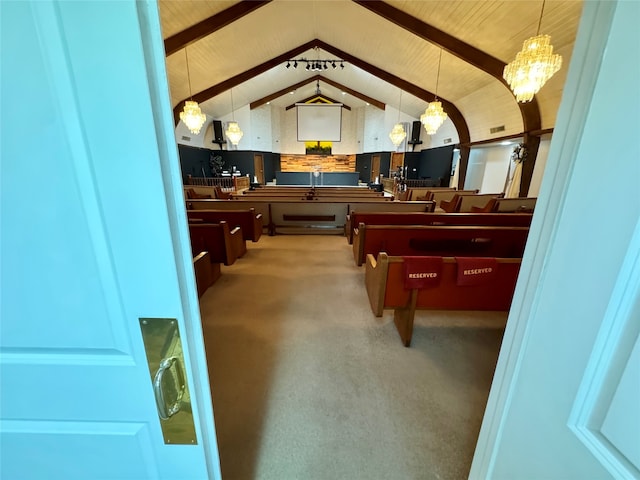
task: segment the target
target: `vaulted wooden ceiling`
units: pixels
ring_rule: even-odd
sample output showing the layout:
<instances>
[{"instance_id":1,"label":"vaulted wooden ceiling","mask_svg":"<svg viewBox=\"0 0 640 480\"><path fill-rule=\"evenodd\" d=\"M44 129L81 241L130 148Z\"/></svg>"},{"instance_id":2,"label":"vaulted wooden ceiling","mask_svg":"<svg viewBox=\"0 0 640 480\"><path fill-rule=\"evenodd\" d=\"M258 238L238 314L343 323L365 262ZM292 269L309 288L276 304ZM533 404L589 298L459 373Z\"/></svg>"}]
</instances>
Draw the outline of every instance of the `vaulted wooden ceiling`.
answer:
<instances>
[{"instance_id":1,"label":"vaulted wooden ceiling","mask_svg":"<svg viewBox=\"0 0 640 480\"><path fill-rule=\"evenodd\" d=\"M324 96L340 100L354 108L364 107L383 108L386 103L397 109L402 89L402 112L418 119L436 93L461 135L472 142L554 127L582 8L582 1L545 1L542 19L543 0L501 1L414 1L282 0L239 2L191 0L160 0L160 13L167 54L167 67L173 106L179 108L190 95L186 61L188 56L191 93L208 115L219 118L231 112L231 88L235 110L246 104L255 108L269 101L272 106L284 108L315 95L318 82ZM525 39L536 34L540 24L540 32L551 35L555 51L563 56L563 67L543 88L532 103L518 104L502 78L502 68L515 57ZM315 72L285 67L287 60L302 57L313 59L344 59L345 67ZM492 134L489 128L505 125L504 131ZM442 59L439 76L437 68L440 55Z\"/></svg>"}]
</instances>

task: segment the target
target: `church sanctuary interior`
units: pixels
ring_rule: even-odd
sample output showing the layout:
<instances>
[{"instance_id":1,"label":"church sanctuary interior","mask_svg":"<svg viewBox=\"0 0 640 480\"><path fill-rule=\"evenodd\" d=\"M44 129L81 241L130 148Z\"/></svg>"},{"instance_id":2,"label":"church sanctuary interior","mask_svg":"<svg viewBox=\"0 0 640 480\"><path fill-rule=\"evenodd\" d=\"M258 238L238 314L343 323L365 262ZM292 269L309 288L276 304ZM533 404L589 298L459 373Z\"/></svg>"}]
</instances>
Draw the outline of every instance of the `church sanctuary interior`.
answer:
<instances>
[{"instance_id":1,"label":"church sanctuary interior","mask_svg":"<svg viewBox=\"0 0 640 480\"><path fill-rule=\"evenodd\" d=\"M1 119L0 477L9 479L121 480L386 479L499 480L640 478L640 89L640 2L564 0L453 1L433 0L131 0L84 2L0 1Z\"/></svg>"}]
</instances>

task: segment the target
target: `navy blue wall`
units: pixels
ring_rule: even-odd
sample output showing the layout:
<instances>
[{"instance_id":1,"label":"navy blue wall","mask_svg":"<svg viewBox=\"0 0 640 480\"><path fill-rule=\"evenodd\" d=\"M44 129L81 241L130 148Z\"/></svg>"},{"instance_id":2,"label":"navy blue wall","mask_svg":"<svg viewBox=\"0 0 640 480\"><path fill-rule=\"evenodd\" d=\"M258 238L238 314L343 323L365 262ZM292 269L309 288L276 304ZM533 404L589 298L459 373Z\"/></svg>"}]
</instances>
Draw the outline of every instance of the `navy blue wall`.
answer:
<instances>
[{"instance_id":1,"label":"navy blue wall","mask_svg":"<svg viewBox=\"0 0 640 480\"><path fill-rule=\"evenodd\" d=\"M435 181L439 181L439 186L448 186L450 179L454 145L420 151L420 161L418 173L418 178L423 179L431 179Z\"/></svg>"},{"instance_id":2,"label":"navy blue wall","mask_svg":"<svg viewBox=\"0 0 640 480\"><path fill-rule=\"evenodd\" d=\"M262 153L264 162L264 169L265 181L272 181L275 177L275 172L280 169L280 154L268 152L241 151L211 150L204 148L200 148L179 144L178 148L183 176L191 175L194 177L213 176L209 163L212 154L221 155L224 163L223 168L225 170L231 171L234 166L244 175L249 174L252 180L255 174L254 167L254 153Z\"/></svg>"},{"instance_id":3,"label":"navy blue wall","mask_svg":"<svg viewBox=\"0 0 640 480\"><path fill-rule=\"evenodd\" d=\"M252 180L255 174L254 167L254 153L262 153L264 161L264 167L265 181L269 182L275 180L276 172L280 171L280 154L268 152L240 151L212 150L182 145L178 145L183 176L190 175L197 177L212 176L209 160L212 153L221 155L224 162L224 169L231 171L233 166L244 175L249 174ZM447 146L416 152L406 152L404 163L407 167L407 179L431 179L435 181L439 181L441 186L448 186L450 177L454 146ZM374 153L356 154L356 171L361 182L368 183L370 179L371 160ZM388 178L391 159L391 152L376 152L380 157L380 173Z\"/></svg>"},{"instance_id":4,"label":"navy blue wall","mask_svg":"<svg viewBox=\"0 0 640 480\"><path fill-rule=\"evenodd\" d=\"M365 153L356 155L356 171L359 172L361 182L366 183L370 182L372 155L380 155L380 173L386 178L390 177L391 152L376 152L374 153Z\"/></svg>"}]
</instances>

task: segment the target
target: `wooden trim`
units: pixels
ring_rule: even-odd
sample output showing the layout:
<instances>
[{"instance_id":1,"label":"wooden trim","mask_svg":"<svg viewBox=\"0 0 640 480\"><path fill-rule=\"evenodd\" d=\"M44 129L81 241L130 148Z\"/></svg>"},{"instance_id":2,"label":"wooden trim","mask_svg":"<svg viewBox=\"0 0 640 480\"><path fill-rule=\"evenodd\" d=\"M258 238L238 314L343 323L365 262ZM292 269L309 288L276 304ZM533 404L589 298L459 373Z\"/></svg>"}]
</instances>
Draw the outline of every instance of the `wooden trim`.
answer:
<instances>
[{"instance_id":1,"label":"wooden trim","mask_svg":"<svg viewBox=\"0 0 640 480\"><path fill-rule=\"evenodd\" d=\"M285 111L291 110L291 109L295 108L298 103L307 103L311 104L318 103L325 103L329 105L332 104L341 104L343 109L344 108L349 111L351 110L351 107L337 100L331 98L325 95L314 94L310 97L300 100L295 103L285 107ZM309 102L315 99L323 99L328 101L326 102Z\"/></svg>"},{"instance_id":2,"label":"wooden trim","mask_svg":"<svg viewBox=\"0 0 640 480\"><path fill-rule=\"evenodd\" d=\"M500 142L517 138L523 138L527 134L534 137L540 137L547 134L553 134L554 128L549 128L547 129L542 129L529 132L523 132L518 134L514 134L475 142L470 142L464 145L460 144L458 146L472 147L477 146L486 145Z\"/></svg>"},{"instance_id":3,"label":"wooden trim","mask_svg":"<svg viewBox=\"0 0 640 480\"><path fill-rule=\"evenodd\" d=\"M246 71L232 77L180 101L176 105L173 110L175 124L179 123L179 114L186 100L191 99L199 103L202 103L248 80L277 66L292 57L311 49L315 46L316 41L312 40L267 61Z\"/></svg>"},{"instance_id":4,"label":"wooden trim","mask_svg":"<svg viewBox=\"0 0 640 480\"><path fill-rule=\"evenodd\" d=\"M335 215L295 215L283 214L283 220L288 221L335 221L336 217Z\"/></svg>"},{"instance_id":5,"label":"wooden trim","mask_svg":"<svg viewBox=\"0 0 640 480\"><path fill-rule=\"evenodd\" d=\"M186 29L171 36L164 40L165 52L165 56L168 56L240 19L244 16L261 7L269 3L272 0L253 0L251 1L242 1Z\"/></svg>"},{"instance_id":6,"label":"wooden trim","mask_svg":"<svg viewBox=\"0 0 640 480\"><path fill-rule=\"evenodd\" d=\"M378 15L421 38L441 47L448 52L494 77L512 92L503 77L503 71L506 64L502 61L442 31L382 1L374 1L352 0L357 4ZM532 101L527 103L517 103L521 111L525 130L532 130L541 128L540 112L535 96Z\"/></svg>"},{"instance_id":7,"label":"wooden trim","mask_svg":"<svg viewBox=\"0 0 640 480\"><path fill-rule=\"evenodd\" d=\"M361 93L348 88L337 82L335 82L320 75L314 75L314 76L290 86L250 103L250 109L258 108L268 102L310 83L320 81L341 89L347 92L353 96L371 104L372 105L382 110L385 109L386 104Z\"/></svg>"}]
</instances>

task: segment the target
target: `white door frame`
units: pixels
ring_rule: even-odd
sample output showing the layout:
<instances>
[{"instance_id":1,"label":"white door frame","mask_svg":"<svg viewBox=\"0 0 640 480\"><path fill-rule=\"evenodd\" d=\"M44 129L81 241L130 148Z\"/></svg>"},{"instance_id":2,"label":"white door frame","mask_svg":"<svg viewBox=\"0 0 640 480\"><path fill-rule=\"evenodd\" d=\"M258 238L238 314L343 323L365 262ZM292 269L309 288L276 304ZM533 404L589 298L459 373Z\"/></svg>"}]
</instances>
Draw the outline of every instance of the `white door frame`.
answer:
<instances>
[{"instance_id":1,"label":"white door frame","mask_svg":"<svg viewBox=\"0 0 640 480\"><path fill-rule=\"evenodd\" d=\"M191 395L196 397L200 415L194 419L200 426L208 471L213 473L213 479L222 479L215 429L208 370L201 323L199 304L193 271L192 256L186 216L180 164L174 130L173 111L170 102L168 82L166 71L164 44L162 36L157 2L149 1L136 1L149 84L149 90L157 136L159 154L174 251L181 299L183 304L184 320L186 329L184 338L194 362L185 366L193 376L193 390Z\"/></svg>"},{"instance_id":2,"label":"white door frame","mask_svg":"<svg viewBox=\"0 0 640 480\"><path fill-rule=\"evenodd\" d=\"M530 320L537 303L537 288L544 274L545 259L556 235L557 226L565 201L567 189L581 143L583 129L586 122L608 39L610 28L617 2L585 2L582 16L563 93L563 98L558 114L539 197L522 263L521 273L518 280L492 385L469 477L471 479L484 479L490 476L505 420L520 372L523 353L527 347Z\"/></svg>"}]
</instances>

